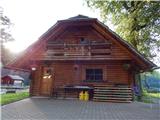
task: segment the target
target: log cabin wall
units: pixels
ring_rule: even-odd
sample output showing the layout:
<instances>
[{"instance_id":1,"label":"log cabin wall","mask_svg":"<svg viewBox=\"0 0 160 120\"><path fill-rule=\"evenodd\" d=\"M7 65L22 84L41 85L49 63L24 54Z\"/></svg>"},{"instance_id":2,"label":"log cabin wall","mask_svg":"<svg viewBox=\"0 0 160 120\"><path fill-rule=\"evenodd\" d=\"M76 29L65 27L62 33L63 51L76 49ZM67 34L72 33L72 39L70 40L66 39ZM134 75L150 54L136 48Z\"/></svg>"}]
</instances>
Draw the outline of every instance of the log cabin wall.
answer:
<instances>
[{"instance_id":1,"label":"log cabin wall","mask_svg":"<svg viewBox=\"0 0 160 120\"><path fill-rule=\"evenodd\" d=\"M60 36L54 37L48 41L47 42L45 46L44 44L42 48L34 55L32 59L36 59L40 58L43 62L44 57L45 59L52 58L48 60L52 63L51 67L53 68L54 74L53 83L53 88L57 87L61 87L67 85L78 85L78 84L82 85L82 84L86 85L107 84L125 84L129 85L131 83L130 80L128 71L127 71L123 69L123 65L125 61L130 61L131 59L130 55L119 45L115 43L115 42L105 38L93 28L89 26L85 26L81 27L69 27L65 29L65 31L58 35ZM50 48L46 47L48 43L63 44L80 44L80 43L83 37L86 40L91 41L97 43L111 43L109 49L110 47L110 54L98 56L98 57L94 56L94 58L90 55L86 54L85 58L81 59L82 62L78 63L77 62L77 58L85 57L82 55L78 56L69 55L69 57L65 58L64 54L63 54L59 56L47 54L46 53ZM102 69L103 71L103 82L87 82L85 81L86 77L86 69L91 69L89 68L98 69ZM35 95L40 95L41 93L41 87L42 71L41 69L43 65L42 63L41 65L36 72L36 74L32 90L32 94ZM71 52L75 54L76 48L77 50L76 45L74 49L72 45L71 48L73 51ZM102 62L100 60L96 60L99 56L102 60L105 59L107 60ZM85 59L88 59L89 57L89 62L85 62ZM68 62L68 61L71 57L72 61L73 62ZM75 71L75 65L77 65L78 64L78 67ZM61 57L60 64L59 61L59 57ZM62 50L64 46L61 46ZM62 52L66 52L66 50L62 51ZM78 52L76 54L80 52L78 50ZM110 59L112 60L114 61L110 61ZM97 50L96 48L95 51Z\"/></svg>"},{"instance_id":2,"label":"log cabin wall","mask_svg":"<svg viewBox=\"0 0 160 120\"><path fill-rule=\"evenodd\" d=\"M49 60L59 60L57 59L63 60L67 60L67 59L68 58L63 59L65 53L67 55L66 51L68 51L68 55L69 54L72 52L79 53L82 55L78 56L79 55L73 57L82 58L83 57L87 57L90 55L87 53L83 56L80 52L84 51L82 49L82 47L72 46L78 44L76 45L80 46L81 39L83 38L83 39L93 43L102 43L109 44L111 45L107 48L103 49L99 49L99 53L100 52L104 53L105 50L107 54L106 55L94 56L93 56L95 59L100 57L104 59L113 59L126 60L130 60L132 59L129 53L120 45L115 42L117 40L113 41L111 41L106 35L105 37L102 35L92 27L90 26L83 26L79 27L78 26L74 27L69 27L65 29L62 33L57 36L54 36L44 44L43 45L41 49L40 49L34 54L32 59L39 60L44 60L42 59ZM59 46L59 49L54 49L52 48L55 43L55 45L58 44L62 46ZM71 46L70 48L64 48L66 44L70 44ZM84 52L84 53L90 51L88 50L90 46L89 45ZM91 48L90 53L95 51L97 50L95 50ZM58 53L55 55L51 54L54 53L58 50ZM68 59L69 61L71 57L72 58L71 54L70 57ZM50 46L51 44L51 47L47 47ZM78 48L79 50L79 51L77 50ZM92 55L91 56L92 58Z\"/></svg>"},{"instance_id":3,"label":"log cabin wall","mask_svg":"<svg viewBox=\"0 0 160 120\"><path fill-rule=\"evenodd\" d=\"M128 71L123 69L123 64L121 63L116 63L118 62L112 63L98 64L96 62L94 63L84 63L76 65L74 64L76 63L60 63L54 64L52 65L55 72L54 75L54 84L56 87L68 85L83 85L83 84L87 85L104 84L124 84L129 85L129 80L130 80L129 76L129 72ZM90 82L85 81L86 79L86 69L102 69L103 71L103 81L97 82L99 81L95 82L89 81ZM76 70L75 67L75 66L77 66Z\"/></svg>"},{"instance_id":4,"label":"log cabin wall","mask_svg":"<svg viewBox=\"0 0 160 120\"><path fill-rule=\"evenodd\" d=\"M123 66L123 62L109 62L111 61L104 63L99 63L95 62L89 63L88 62L78 63L78 66L76 62L72 62L68 63L64 62L58 63L60 62L54 63L49 67L52 67L53 69L53 83L54 83L52 88L54 89L55 88L62 87L68 85L95 85L100 84L104 85L113 84L120 84L131 85L132 80L133 79L129 77L130 75L128 70L124 70ZM97 82L89 82L85 81L86 79L86 69L102 69L103 71L103 81ZM35 74L36 75L34 81L31 82L33 82L32 89L32 95L34 96L41 95L41 93L40 89L41 85L40 85L42 77L41 74L41 69L43 65L42 66L38 68Z\"/></svg>"},{"instance_id":5,"label":"log cabin wall","mask_svg":"<svg viewBox=\"0 0 160 120\"><path fill-rule=\"evenodd\" d=\"M74 27L69 27L65 29L62 33L57 36L54 37L48 41L47 41L46 45L51 42L51 43L62 44L80 44L82 38L87 41L85 42L100 43L110 43L111 45L109 49L107 50L110 50L110 54L103 56L104 58L115 59L131 59L131 57L128 53L128 52L124 50L124 48L109 39L107 39L93 28L94 27L88 26L78 26ZM46 51L43 49L41 53L42 56L39 56L40 54L35 55L34 57L37 59L39 57L44 57L43 55ZM59 56L55 56L55 58L56 60L56 57L60 57L62 55L57 55ZM72 46L73 50L77 48L75 47L74 49ZM50 58L50 55L46 56ZM52 55L52 59L54 58ZM61 50L63 51L62 48ZM36 51L39 52L41 51ZM81 56L76 56L79 57Z\"/></svg>"}]
</instances>

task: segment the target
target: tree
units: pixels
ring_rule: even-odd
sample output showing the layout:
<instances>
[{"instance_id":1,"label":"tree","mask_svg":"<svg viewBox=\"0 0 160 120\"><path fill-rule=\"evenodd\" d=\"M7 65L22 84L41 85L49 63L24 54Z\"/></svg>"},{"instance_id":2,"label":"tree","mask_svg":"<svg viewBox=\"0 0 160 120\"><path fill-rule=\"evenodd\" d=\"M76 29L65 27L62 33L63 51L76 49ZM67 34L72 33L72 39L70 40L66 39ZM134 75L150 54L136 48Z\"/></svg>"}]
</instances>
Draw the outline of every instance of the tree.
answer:
<instances>
[{"instance_id":1,"label":"tree","mask_svg":"<svg viewBox=\"0 0 160 120\"><path fill-rule=\"evenodd\" d=\"M12 61L16 56L16 54L14 54L9 50L2 45L1 50L1 61L2 65L6 65Z\"/></svg>"},{"instance_id":2,"label":"tree","mask_svg":"<svg viewBox=\"0 0 160 120\"><path fill-rule=\"evenodd\" d=\"M4 47L4 44L8 42L13 41L14 39L11 34L10 31L10 27L13 25L8 17L3 15L3 8L0 7L0 39L1 55L1 60L2 64L6 65L8 63L12 60L14 55L8 50Z\"/></svg>"},{"instance_id":3,"label":"tree","mask_svg":"<svg viewBox=\"0 0 160 120\"><path fill-rule=\"evenodd\" d=\"M112 1L111 0L106 1L86 0L88 6L92 8L93 9L99 9L103 20L105 22L109 20L114 24L116 28L116 32L125 40L126 40L139 51L146 57L150 58L150 59L156 56L158 54L157 53L153 51L160 51L160 13L160 2L150 1L120 1L116 0Z\"/></svg>"},{"instance_id":4,"label":"tree","mask_svg":"<svg viewBox=\"0 0 160 120\"><path fill-rule=\"evenodd\" d=\"M1 37L0 35L0 40L1 44L3 44L9 41L13 41L14 39L11 34L10 31L10 27L14 24L12 23L11 23L10 19L6 16L3 15L3 10L0 6L1 11L0 9L0 27L1 25L0 31Z\"/></svg>"}]
</instances>

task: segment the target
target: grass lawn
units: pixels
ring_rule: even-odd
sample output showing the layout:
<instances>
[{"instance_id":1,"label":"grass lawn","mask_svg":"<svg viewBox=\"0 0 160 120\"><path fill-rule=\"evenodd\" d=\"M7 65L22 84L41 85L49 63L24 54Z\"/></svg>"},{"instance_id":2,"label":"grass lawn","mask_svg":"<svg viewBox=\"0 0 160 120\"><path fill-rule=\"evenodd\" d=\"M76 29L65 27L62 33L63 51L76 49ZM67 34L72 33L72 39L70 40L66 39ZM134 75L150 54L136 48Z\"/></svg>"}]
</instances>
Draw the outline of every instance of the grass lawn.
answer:
<instances>
[{"instance_id":1,"label":"grass lawn","mask_svg":"<svg viewBox=\"0 0 160 120\"><path fill-rule=\"evenodd\" d=\"M0 104L3 105L14 102L20 100L21 100L25 98L29 97L29 93L27 92L20 92L18 93L13 93L3 94L1 95Z\"/></svg>"},{"instance_id":2,"label":"grass lawn","mask_svg":"<svg viewBox=\"0 0 160 120\"><path fill-rule=\"evenodd\" d=\"M160 98L160 93L147 93L146 96L148 96L156 98Z\"/></svg>"},{"instance_id":3,"label":"grass lawn","mask_svg":"<svg viewBox=\"0 0 160 120\"><path fill-rule=\"evenodd\" d=\"M143 91L143 95L147 97L160 98L160 93L159 92L157 93L150 93L146 91Z\"/></svg>"}]
</instances>

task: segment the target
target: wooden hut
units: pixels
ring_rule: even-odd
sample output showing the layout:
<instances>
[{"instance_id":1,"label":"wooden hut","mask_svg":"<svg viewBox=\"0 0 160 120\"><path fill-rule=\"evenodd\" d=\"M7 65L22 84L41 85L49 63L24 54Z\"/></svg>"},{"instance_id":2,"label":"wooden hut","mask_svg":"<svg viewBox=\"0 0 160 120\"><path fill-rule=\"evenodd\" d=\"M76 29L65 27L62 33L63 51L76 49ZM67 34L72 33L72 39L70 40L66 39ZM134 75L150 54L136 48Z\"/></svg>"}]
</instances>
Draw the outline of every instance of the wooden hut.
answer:
<instances>
[{"instance_id":1,"label":"wooden hut","mask_svg":"<svg viewBox=\"0 0 160 120\"><path fill-rule=\"evenodd\" d=\"M1 85L6 85L9 86L7 85L12 86L22 87L24 82L24 78L21 77L17 75L5 75L7 76L3 76L1 79Z\"/></svg>"},{"instance_id":2,"label":"wooden hut","mask_svg":"<svg viewBox=\"0 0 160 120\"><path fill-rule=\"evenodd\" d=\"M86 16L79 15L65 20L60 20L39 38L36 42L26 49L23 55L22 55L9 65L11 67L15 67L32 70L32 80L30 90L30 96L50 96L60 94L60 88L76 88L81 90L86 88L93 89L92 94L92 99L96 101L132 101L132 88L135 84L135 74L152 69L157 66L156 65L144 57L129 44L112 31L105 25L95 18L90 18ZM73 93L77 98L78 96L79 90L78 93ZM72 93L73 92L77 89L73 89Z\"/></svg>"}]
</instances>

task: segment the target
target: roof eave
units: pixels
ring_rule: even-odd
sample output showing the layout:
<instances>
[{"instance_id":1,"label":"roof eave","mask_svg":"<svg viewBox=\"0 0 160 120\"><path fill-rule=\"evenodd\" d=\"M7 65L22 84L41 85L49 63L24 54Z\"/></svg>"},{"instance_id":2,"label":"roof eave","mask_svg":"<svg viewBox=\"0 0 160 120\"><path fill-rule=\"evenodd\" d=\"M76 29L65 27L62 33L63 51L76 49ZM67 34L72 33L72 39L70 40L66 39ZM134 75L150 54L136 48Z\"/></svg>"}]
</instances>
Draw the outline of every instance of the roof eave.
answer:
<instances>
[{"instance_id":1,"label":"roof eave","mask_svg":"<svg viewBox=\"0 0 160 120\"><path fill-rule=\"evenodd\" d=\"M117 39L120 43L121 41L121 45L122 44L128 48L128 50L132 51L132 53L133 53L139 57L144 63L145 61L145 63L148 67L148 69L151 69L158 66L146 58L138 51L134 48L126 41L120 37L120 36L110 29L109 28L109 27L104 24L98 20L97 19L97 23L101 24L104 28L110 32L114 37L115 35L115 39Z\"/></svg>"}]
</instances>

